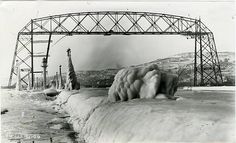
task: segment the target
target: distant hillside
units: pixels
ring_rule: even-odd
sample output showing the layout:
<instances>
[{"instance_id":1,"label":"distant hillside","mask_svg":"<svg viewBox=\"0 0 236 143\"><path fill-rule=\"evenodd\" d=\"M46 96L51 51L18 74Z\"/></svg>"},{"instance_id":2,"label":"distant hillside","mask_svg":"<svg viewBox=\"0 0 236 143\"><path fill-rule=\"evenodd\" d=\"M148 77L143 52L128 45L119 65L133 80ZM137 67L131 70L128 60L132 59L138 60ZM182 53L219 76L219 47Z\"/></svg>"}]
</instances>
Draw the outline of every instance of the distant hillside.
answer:
<instances>
[{"instance_id":1,"label":"distant hillside","mask_svg":"<svg viewBox=\"0 0 236 143\"><path fill-rule=\"evenodd\" d=\"M119 70L117 69L105 69L107 70L91 71L77 71L76 73L79 80L82 86L89 87L110 87L116 74Z\"/></svg>"},{"instance_id":2,"label":"distant hillside","mask_svg":"<svg viewBox=\"0 0 236 143\"><path fill-rule=\"evenodd\" d=\"M160 68L167 70L172 69L172 70L180 67L189 66L193 66L194 62L194 54L193 52L189 52L187 53L183 53L179 54L169 57L161 59L158 59L154 61L147 63L139 65L137 66L147 65L155 63L159 65ZM232 74L234 72L235 60L235 53L233 52L219 52L218 54L220 63L222 70L222 72L229 72L229 74Z\"/></svg>"},{"instance_id":3,"label":"distant hillside","mask_svg":"<svg viewBox=\"0 0 236 143\"><path fill-rule=\"evenodd\" d=\"M142 66L151 64L155 63L159 65L160 68L166 71L168 71L179 74L180 72L180 82L185 83L182 85L189 85L190 83L189 84L190 80L192 82L193 81L193 77L194 59L194 54L193 52L189 52L187 53L183 53L179 54L169 57L162 59L158 59L154 61L147 63L139 65L137 66ZM235 53L233 52L219 52L218 55L220 63L223 79L225 83L223 84L228 85L234 85L235 79Z\"/></svg>"},{"instance_id":4,"label":"distant hillside","mask_svg":"<svg viewBox=\"0 0 236 143\"><path fill-rule=\"evenodd\" d=\"M154 61L147 63L139 65L134 65L137 66L144 66L155 63L159 66L162 70L172 72L177 74L181 72L180 77L180 82L179 80L181 86L192 84L193 80L193 65L194 53L190 52L188 53L183 53L179 54L166 58L162 59L158 59ZM89 87L107 87L111 86L112 83L115 75L119 70L120 69L105 69L107 70L91 71L77 71L76 73L79 80L82 86ZM234 85L235 77L235 53L231 52L219 52L218 54L222 71L223 78L226 85Z\"/></svg>"}]
</instances>

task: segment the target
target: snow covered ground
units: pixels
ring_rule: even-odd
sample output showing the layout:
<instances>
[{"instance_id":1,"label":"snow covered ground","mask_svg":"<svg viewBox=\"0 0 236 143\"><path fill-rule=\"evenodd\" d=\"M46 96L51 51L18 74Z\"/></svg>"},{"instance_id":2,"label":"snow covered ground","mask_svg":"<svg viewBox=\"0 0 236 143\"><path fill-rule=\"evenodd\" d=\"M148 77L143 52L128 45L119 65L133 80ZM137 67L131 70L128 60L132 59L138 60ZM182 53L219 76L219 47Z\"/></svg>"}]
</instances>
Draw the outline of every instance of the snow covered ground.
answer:
<instances>
[{"instance_id":1,"label":"snow covered ground","mask_svg":"<svg viewBox=\"0 0 236 143\"><path fill-rule=\"evenodd\" d=\"M234 90L223 91L217 90L206 91L200 90L187 91L185 90L180 90L175 94L181 97L179 101L175 101L164 99L137 99L125 102L121 102L111 103L107 102L107 89L83 89L78 92L62 92L56 101L54 106L58 109L66 111L71 116L69 122L73 124L74 130L80 134L78 140L83 140L88 143L107 143L148 142L235 142L235 94Z\"/></svg>"},{"instance_id":2,"label":"snow covered ground","mask_svg":"<svg viewBox=\"0 0 236 143\"><path fill-rule=\"evenodd\" d=\"M108 89L104 89L84 88L79 91L67 92L62 92L58 97L56 101L48 101L42 92L16 92L13 90L1 89L1 109L7 109L8 111L1 115L1 142L6 143L11 142L15 142L20 140L24 143L35 141L35 143L49 143L51 137L54 142L64 142L68 143L77 141L80 143L84 142L89 143L101 143L144 142L142 143L151 142L235 142L235 91L232 87L225 90L218 90L214 88L203 87L204 90L197 90L196 88L192 91L179 89L176 95L182 97L177 101L168 100L163 98L155 99L137 99L125 102L121 102L111 103L107 102L107 95ZM52 104L55 109L61 112L61 114L52 109ZM73 132L68 123L73 124ZM225 88L218 88L219 89L227 89Z\"/></svg>"},{"instance_id":3,"label":"snow covered ground","mask_svg":"<svg viewBox=\"0 0 236 143\"><path fill-rule=\"evenodd\" d=\"M51 105L51 101L46 100L45 95L41 92L24 92L26 91L18 92L14 91L16 90L1 89L1 109L7 109L8 111L1 115L1 143L15 143L21 141L21 143L32 143L33 140L36 143L50 143L50 137L53 142L63 142L70 143L74 142L74 137L75 139L76 134L70 127L70 126L67 122L68 115L62 114L57 113L56 111L52 109Z\"/></svg>"}]
</instances>

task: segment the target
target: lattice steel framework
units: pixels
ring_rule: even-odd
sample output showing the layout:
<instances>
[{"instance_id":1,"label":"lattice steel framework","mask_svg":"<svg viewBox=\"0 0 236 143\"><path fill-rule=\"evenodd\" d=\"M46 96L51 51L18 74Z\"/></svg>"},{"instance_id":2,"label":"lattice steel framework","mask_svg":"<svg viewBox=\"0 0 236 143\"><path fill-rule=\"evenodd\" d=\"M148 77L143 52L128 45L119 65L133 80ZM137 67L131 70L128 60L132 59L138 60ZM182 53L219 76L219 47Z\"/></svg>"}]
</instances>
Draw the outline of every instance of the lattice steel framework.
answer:
<instances>
[{"instance_id":1,"label":"lattice steel framework","mask_svg":"<svg viewBox=\"0 0 236 143\"><path fill-rule=\"evenodd\" d=\"M34 74L37 73L34 69L34 57L46 57L47 61L52 35L64 35L68 36L75 35L181 35L190 37L195 39L195 48L194 71L194 85L220 85L222 82L222 76L217 52L213 34L200 20L181 16L158 13L144 12L116 11L103 11L101 12L85 12L56 15L33 19L22 28L19 32L17 38L15 49L9 81L9 87L11 84L13 75L16 75L15 67L17 66L15 61L18 60L17 64L20 65L22 64L31 70L32 85L34 85ZM47 50L45 55L34 55L34 44L39 43L44 43L47 42ZM35 37L40 35L48 35L48 40L34 40ZM27 55L21 56L19 53L26 50ZM26 75L22 77L22 82L25 82Z\"/></svg>"}]
</instances>

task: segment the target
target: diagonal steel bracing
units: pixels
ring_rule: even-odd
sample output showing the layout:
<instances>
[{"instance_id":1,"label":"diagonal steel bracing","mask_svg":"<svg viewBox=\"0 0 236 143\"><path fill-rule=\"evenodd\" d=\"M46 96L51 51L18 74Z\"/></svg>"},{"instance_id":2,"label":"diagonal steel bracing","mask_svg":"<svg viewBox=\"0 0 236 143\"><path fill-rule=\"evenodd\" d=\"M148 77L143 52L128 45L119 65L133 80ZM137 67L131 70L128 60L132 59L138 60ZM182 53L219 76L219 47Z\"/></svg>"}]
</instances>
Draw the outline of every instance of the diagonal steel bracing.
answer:
<instances>
[{"instance_id":1,"label":"diagonal steel bracing","mask_svg":"<svg viewBox=\"0 0 236 143\"><path fill-rule=\"evenodd\" d=\"M72 35L181 35L190 37L195 39L195 48L194 71L194 85L220 85L222 82L222 76L217 52L214 37L212 32L199 20L187 17L160 13L142 12L118 11L101 11L99 12L84 12L56 15L33 19L22 28L18 33L9 81L10 86L12 82L12 77L14 74L16 65L15 61L17 60L21 61L18 64L26 65L31 71L32 85L34 85L34 44L41 43L34 40L36 36L48 35L49 38L43 41L48 41L47 51L44 58L48 58L48 54L50 49L51 36L56 35L65 35L63 36ZM24 50L26 54L24 56L20 55Z\"/></svg>"}]
</instances>

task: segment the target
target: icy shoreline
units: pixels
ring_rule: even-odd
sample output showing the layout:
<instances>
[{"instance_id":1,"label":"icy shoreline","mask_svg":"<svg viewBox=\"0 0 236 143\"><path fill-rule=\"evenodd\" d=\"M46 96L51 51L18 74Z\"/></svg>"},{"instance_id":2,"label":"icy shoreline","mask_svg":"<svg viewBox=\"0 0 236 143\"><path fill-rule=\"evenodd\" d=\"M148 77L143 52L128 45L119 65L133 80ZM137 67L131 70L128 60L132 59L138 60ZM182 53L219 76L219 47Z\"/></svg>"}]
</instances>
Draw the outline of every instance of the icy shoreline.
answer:
<instances>
[{"instance_id":1,"label":"icy shoreline","mask_svg":"<svg viewBox=\"0 0 236 143\"><path fill-rule=\"evenodd\" d=\"M178 101L172 101L164 99L137 99L126 102L111 103L107 102L107 95L103 92L95 91L97 92L82 90L81 91L67 92L63 91L58 97L55 103L58 110L67 112L71 117L69 121L73 126L74 130L79 133L79 139L81 139L87 143L91 143L130 142L223 142L230 142L235 141L234 123L235 119L234 115L234 111L232 103L225 103L228 101L208 100L202 100L186 99Z\"/></svg>"},{"instance_id":2,"label":"icy shoreline","mask_svg":"<svg viewBox=\"0 0 236 143\"><path fill-rule=\"evenodd\" d=\"M201 91L199 90L204 91L209 91L210 90L217 91L215 90L220 91L235 91L235 86L218 86L204 87L198 86L200 87L183 87L183 90L187 90L192 89L190 90Z\"/></svg>"}]
</instances>

